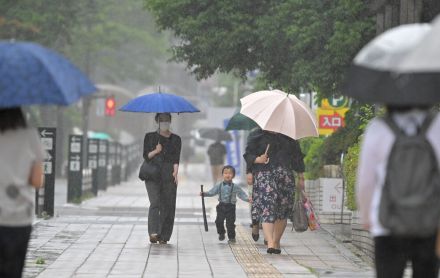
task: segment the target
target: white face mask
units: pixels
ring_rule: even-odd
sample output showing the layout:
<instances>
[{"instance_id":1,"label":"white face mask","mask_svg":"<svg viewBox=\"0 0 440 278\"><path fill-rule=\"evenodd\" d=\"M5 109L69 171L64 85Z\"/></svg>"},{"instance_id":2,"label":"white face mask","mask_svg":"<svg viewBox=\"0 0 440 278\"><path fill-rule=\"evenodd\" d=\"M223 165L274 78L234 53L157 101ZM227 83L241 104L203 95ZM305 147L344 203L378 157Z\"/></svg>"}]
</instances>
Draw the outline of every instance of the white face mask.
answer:
<instances>
[{"instance_id":1,"label":"white face mask","mask_svg":"<svg viewBox=\"0 0 440 278\"><path fill-rule=\"evenodd\" d=\"M168 131L170 128L171 122L160 122L159 125L160 130L163 131Z\"/></svg>"}]
</instances>

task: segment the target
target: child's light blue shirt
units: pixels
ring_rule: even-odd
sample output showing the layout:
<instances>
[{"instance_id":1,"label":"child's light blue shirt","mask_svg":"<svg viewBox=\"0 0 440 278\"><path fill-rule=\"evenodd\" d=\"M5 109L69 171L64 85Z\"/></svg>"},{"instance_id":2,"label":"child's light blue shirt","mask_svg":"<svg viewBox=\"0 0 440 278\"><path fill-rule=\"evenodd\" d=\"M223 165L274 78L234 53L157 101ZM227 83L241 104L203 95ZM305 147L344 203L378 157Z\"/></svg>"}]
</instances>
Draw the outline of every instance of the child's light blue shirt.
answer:
<instances>
[{"instance_id":1,"label":"child's light blue shirt","mask_svg":"<svg viewBox=\"0 0 440 278\"><path fill-rule=\"evenodd\" d=\"M205 192L203 196L210 197L214 196L218 194L219 196L218 201L224 203L230 203L235 204L237 200L237 196L242 200L248 202L249 202L247 194L241 189L241 187L233 183L227 183L223 181L216 185L211 189L207 192ZM232 193L231 191L232 188Z\"/></svg>"}]
</instances>

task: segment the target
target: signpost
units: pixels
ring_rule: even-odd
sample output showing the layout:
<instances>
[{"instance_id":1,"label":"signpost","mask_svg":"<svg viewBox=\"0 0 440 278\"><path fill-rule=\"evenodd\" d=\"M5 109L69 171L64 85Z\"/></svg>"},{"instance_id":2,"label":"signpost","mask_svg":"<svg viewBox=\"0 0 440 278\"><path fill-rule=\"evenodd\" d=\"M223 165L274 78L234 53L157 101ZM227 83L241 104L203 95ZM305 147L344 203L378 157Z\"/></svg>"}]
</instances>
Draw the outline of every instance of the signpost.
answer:
<instances>
[{"instance_id":1,"label":"signpost","mask_svg":"<svg viewBox=\"0 0 440 278\"><path fill-rule=\"evenodd\" d=\"M97 170L98 184L98 189L102 190L106 190L107 186L107 172L108 152L108 140L104 140L100 139L98 143L98 166Z\"/></svg>"},{"instance_id":2,"label":"signpost","mask_svg":"<svg viewBox=\"0 0 440 278\"><path fill-rule=\"evenodd\" d=\"M98 190L98 179L97 175L98 163L98 146L99 142L98 139L88 139L88 167L91 169L92 173L92 193L96 196L97 196Z\"/></svg>"},{"instance_id":3,"label":"signpost","mask_svg":"<svg viewBox=\"0 0 440 278\"><path fill-rule=\"evenodd\" d=\"M115 185L116 183L114 175L115 170L116 154L116 143L114 142L109 142L108 145L108 165L112 166L111 167L110 178L110 185Z\"/></svg>"},{"instance_id":4,"label":"signpost","mask_svg":"<svg viewBox=\"0 0 440 278\"><path fill-rule=\"evenodd\" d=\"M69 138L68 166L68 181L67 202L73 202L79 200L82 194L82 172L83 168L82 161L82 154L83 150L82 145L83 141L82 140L83 135L70 135Z\"/></svg>"},{"instance_id":5,"label":"signpost","mask_svg":"<svg viewBox=\"0 0 440 278\"><path fill-rule=\"evenodd\" d=\"M44 187L36 191L36 203L35 212L38 216L42 216L43 211L50 216L54 216L54 204L55 172L56 154L55 156L56 144L56 128L40 127L38 130L41 140L41 142L45 151L45 156L43 164L44 168Z\"/></svg>"}]
</instances>

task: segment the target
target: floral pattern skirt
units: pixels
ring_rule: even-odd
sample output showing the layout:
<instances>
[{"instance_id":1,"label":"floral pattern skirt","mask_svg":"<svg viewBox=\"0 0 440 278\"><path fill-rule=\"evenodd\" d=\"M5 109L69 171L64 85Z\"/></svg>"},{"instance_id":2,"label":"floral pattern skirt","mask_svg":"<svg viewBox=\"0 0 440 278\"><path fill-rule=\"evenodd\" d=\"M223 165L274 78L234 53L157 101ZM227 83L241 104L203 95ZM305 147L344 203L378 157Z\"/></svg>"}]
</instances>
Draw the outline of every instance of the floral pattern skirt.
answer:
<instances>
[{"instance_id":1,"label":"floral pattern skirt","mask_svg":"<svg viewBox=\"0 0 440 278\"><path fill-rule=\"evenodd\" d=\"M295 186L293 171L280 166L279 166L271 170L261 171L254 173L254 181L252 197L252 205L251 214L253 223L273 223L277 220L287 219L293 209Z\"/></svg>"}]
</instances>

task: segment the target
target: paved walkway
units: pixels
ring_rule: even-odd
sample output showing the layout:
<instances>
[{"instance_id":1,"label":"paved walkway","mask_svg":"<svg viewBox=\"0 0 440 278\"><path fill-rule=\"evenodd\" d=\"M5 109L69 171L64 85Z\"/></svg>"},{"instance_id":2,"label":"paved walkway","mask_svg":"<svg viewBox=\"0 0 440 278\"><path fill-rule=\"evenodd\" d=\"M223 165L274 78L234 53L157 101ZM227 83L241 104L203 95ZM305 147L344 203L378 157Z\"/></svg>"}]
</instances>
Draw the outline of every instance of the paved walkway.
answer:
<instances>
[{"instance_id":1,"label":"paved walkway","mask_svg":"<svg viewBox=\"0 0 440 278\"><path fill-rule=\"evenodd\" d=\"M201 183L205 176L203 170L191 169L191 179L182 177L178 190L176 217L173 235L168 245L150 244L147 235L147 208L149 204L144 185L135 179L99 193L98 197L84 202L80 205L60 204L56 210L57 217L47 220L40 220L34 226L27 259L24 277L54 278L75 277L111 278L160 277L342 277L374 277L372 268L351 251L349 246L336 240L324 229L312 232L296 233L288 226L282 241L282 255L268 255L261 239L255 243L250 236L248 204L239 200L237 204L237 242L233 244L218 241L214 223L216 198L205 198L209 220L209 232L204 231L201 213L201 201L198 195Z\"/></svg>"}]
</instances>

